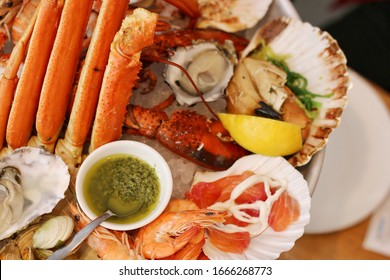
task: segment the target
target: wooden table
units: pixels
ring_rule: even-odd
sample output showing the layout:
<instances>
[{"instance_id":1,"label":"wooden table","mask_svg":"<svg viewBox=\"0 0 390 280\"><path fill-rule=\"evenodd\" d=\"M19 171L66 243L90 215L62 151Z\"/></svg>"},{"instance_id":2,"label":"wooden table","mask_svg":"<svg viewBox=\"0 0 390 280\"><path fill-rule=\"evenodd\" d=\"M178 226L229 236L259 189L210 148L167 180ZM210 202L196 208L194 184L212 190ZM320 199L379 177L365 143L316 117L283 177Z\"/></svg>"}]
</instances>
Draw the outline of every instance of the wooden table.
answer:
<instances>
[{"instance_id":1,"label":"wooden table","mask_svg":"<svg viewBox=\"0 0 390 280\"><path fill-rule=\"evenodd\" d=\"M282 254L279 258L284 260L293 259L297 260L301 259L308 260L314 259L321 260L358 260L367 259L376 260L390 260L388 257L363 249L362 245L371 217L368 218L356 225L344 230L332 233L324 234L304 234L301 238L297 240L295 246L289 251ZM376 91L390 110L390 94L378 86L370 82Z\"/></svg>"}]
</instances>

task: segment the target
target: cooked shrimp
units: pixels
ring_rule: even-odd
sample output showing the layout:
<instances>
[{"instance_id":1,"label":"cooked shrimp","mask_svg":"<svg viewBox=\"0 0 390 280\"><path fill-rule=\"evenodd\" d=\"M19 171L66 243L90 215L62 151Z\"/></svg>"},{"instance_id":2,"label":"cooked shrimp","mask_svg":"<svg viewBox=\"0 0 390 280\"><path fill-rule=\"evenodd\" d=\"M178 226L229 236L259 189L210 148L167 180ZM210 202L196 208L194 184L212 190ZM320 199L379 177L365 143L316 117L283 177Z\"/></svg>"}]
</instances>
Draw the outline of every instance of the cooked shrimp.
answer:
<instances>
[{"instance_id":1,"label":"cooked shrimp","mask_svg":"<svg viewBox=\"0 0 390 280\"><path fill-rule=\"evenodd\" d=\"M172 255L177 252L189 243L191 239L195 237L202 228L206 228L218 223L224 223L226 211L202 210L184 210L186 211L174 212L165 212L152 222L139 230L136 237L135 244L137 249L143 257L151 259L158 258L164 258Z\"/></svg>"},{"instance_id":2,"label":"cooked shrimp","mask_svg":"<svg viewBox=\"0 0 390 280\"><path fill-rule=\"evenodd\" d=\"M196 260L199 256L205 243L205 229L201 228L198 232L185 246L174 254L164 259L177 260ZM164 211L167 212L178 212L188 210L198 210L199 208L193 201L186 199L172 199L169 203Z\"/></svg>"},{"instance_id":3,"label":"cooked shrimp","mask_svg":"<svg viewBox=\"0 0 390 280\"><path fill-rule=\"evenodd\" d=\"M171 260L197 260L203 251L203 247L206 241L205 233L205 229L201 228L198 232L188 243L188 244L174 254L164 259Z\"/></svg>"},{"instance_id":4,"label":"cooked shrimp","mask_svg":"<svg viewBox=\"0 0 390 280\"><path fill-rule=\"evenodd\" d=\"M138 255L131 249L127 238L123 238L123 234L127 234L124 231L122 234L122 242L110 231L103 227L99 226L91 233L87 239L88 245L94 250L95 250L99 257L104 260L108 260L143 259ZM75 227L78 232L80 230L90 222L84 213L73 203L69 203L70 211L75 221Z\"/></svg>"}]
</instances>

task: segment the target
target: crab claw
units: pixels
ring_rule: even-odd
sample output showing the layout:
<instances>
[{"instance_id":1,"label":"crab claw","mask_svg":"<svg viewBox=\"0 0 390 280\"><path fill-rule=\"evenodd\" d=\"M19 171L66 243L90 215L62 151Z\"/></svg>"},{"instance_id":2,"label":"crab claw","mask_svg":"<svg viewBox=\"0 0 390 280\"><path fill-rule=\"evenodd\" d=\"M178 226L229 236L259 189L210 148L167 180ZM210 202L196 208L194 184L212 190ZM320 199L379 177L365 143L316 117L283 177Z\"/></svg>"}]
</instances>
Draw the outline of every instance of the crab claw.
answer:
<instances>
[{"instance_id":1,"label":"crab claw","mask_svg":"<svg viewBox=\"0 0 390 280\"><path fill-rule=\"evenodd\" d=\"M238 159L250 153L233 141L228 132L217 119L209 119L205 116L189 110L180 110L173 113L169 119L166 113L162 111L163 107L150 108L150 109L134 105L130 105L125 119L124 130L124 134L142 135L149 138L158 140L161 144L175 153L204 167L214 170L224 170L228 168Z\"/></svg>"},{"instance_id":2,"label":"crab claw","mask_svg":"<svg viewBox=\"0 0 390 280\"><path fill-rule=\"evenodd\" d=\"M187 110L180 110L173 113L170 120L162 122L157 132L156 139L163 145L179 155L195 162L204 167L216 170L222 170L228 168L238 159L250 153L237 144L229 137L227 132L217 120L209 120L206 116L197 114L196 112Z\"/></svg>"}]
</instances>

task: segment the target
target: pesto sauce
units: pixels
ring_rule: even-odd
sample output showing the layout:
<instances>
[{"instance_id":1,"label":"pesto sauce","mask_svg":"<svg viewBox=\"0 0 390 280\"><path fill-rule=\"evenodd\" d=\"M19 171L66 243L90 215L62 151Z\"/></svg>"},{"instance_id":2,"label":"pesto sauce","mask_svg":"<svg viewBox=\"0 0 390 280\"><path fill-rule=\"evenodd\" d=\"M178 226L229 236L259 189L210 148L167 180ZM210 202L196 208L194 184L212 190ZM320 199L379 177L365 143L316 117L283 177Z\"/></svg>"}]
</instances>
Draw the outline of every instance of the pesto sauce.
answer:
<instances>
[{"instance_id":1,"label":"pesto sauce","mask_svg":"<svg viewBox=\"0 0 390 280\"><path fill-rule=\"evenodd\" d=\"M149 214L153 210L157 204L160 191L160 183L158 177L154 168L144 161L136 157L124 154L117 154L103 158L94 164L87 173L85 178L83 191L87 204L96 215L100 215L108 209L108 201L110 197L115 197L115 199L120 199L122 203L116 205L116 208L128 204L144 200L144 202L138 211L126 217L111 217L107 221L118 223L126 223L138 221Z\"/></svg>"}]
</instances>

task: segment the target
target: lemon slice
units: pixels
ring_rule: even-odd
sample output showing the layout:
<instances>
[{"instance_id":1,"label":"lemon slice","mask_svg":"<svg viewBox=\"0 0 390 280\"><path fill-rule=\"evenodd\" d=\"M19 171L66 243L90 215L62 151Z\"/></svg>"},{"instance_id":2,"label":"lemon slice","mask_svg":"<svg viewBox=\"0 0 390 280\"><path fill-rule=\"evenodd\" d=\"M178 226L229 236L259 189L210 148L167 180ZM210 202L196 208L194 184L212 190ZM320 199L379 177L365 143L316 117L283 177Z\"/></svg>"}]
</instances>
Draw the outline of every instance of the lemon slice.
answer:
<instances>
[{"instance_id":1,"label":"lemon slice","mask_svg":"<svg viewBox=\"0 0 390 280\"><path fill-rule=\"evenodd\" d=\"M302 148L302 139L300 126L285 122L256 116L222 113L218 113L218 116L223 125L229 132L232 138L242 147L254 153L261 154L268 156L283 156L290 155L298 151Z\"/></svg>"}]
</instances>

